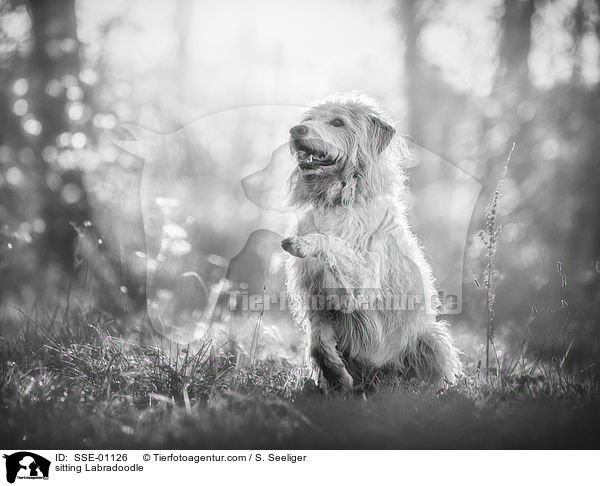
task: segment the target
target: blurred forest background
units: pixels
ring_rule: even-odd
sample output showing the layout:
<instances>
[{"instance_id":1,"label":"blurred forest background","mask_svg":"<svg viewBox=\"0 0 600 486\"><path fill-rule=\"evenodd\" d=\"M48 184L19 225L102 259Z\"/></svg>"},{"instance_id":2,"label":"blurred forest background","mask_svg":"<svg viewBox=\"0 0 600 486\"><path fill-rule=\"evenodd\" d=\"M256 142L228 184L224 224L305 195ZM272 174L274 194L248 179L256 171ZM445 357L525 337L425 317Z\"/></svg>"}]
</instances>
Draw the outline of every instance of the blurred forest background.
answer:
<instances>
[{"instance_id":1,"label":"blurred forest background","mask_svg":"<svg viewBox=\"0 0 600 486\"><path fill-rule=\"evenodd\" d=\"M140 203L141 159L121 150L114 142L121 124L132 123L166 134L215 112L250 105L304 105L334 92L358 89L378 98L415 144L458 166L484 186L470 224L465 254L463 312L451 318L463 345L485 342L485 309L482 279L486 253L477 236L512 142L517 142L497 213L500 224L495 291L497 340L513 346L525 339L535 349L559 335L570 348L574 366L595 360L600 350L600 197L600 164L600 3L596 0L408 0L303 2L233 1L0 0L0 288L2 332L8 332L9 323L20 322L20 313L48 315L75 299L83 309L109 315L126 327L144 326L147 252ZM243 177L262 166L252 165L244 146L224 169ZM261 290L269 262L251 257L252 264L262 266L254 283L230 274L231 286ZM177 251L192 252L197 242L192 241ZM415 220L420 235L429 229ZM219 237L228 240L226 228Z\"/></svg>"}]
</instances>

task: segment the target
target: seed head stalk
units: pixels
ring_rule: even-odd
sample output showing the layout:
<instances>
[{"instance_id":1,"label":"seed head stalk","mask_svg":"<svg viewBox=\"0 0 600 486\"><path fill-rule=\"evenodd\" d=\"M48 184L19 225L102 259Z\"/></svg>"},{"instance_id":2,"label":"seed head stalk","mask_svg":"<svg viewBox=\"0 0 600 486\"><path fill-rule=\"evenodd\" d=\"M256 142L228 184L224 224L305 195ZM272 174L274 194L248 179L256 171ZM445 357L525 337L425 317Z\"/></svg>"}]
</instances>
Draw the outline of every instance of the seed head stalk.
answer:
<instances>
[{"instance_id":1,"label":"seed head stalk","mask_svg":"<svg viewBox=\"0 0 600 486\"><path fill-rule=\"evenodd\" d=\"M497 219L497 210L500 200L502 184L507 175L509 165L515 146L514 141L506 160L491 203L486 209L485 216L485 230L480 233L480 237L486 248L486 265L484 279L484 285L486 290L485 307L485 312L487 324L486 341L486 377L489 377L490 363L490 347L495 350L494 342L495 332L495 295L493 291L495 264L495 257L497 249L498 236L501 228L498 224ZM495 360L499 361L497 355Z\"/></svg>"}]
</instances>

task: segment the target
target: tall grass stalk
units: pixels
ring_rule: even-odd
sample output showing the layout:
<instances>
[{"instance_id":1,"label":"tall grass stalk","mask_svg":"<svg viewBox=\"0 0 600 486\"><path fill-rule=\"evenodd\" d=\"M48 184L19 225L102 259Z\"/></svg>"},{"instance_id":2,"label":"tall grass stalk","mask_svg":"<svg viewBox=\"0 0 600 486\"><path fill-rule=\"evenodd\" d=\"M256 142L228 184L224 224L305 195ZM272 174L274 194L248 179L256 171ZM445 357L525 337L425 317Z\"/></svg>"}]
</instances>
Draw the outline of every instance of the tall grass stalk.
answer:
<instances>
[{"instance_id":1,"label":"tall grass stalk","mask_svg":"<svg viewBox=\"0 0 600 486\"><path fill-rule=\"evenodd\" d=\"M486 307L485 312L487 325L486 334L486 377L489 377L490 363L490 348L494 349L495 325L494 319L495 315L495 295L493 290L495 265L495 257L497 249L498 236L501 228L498 224L497 219L497 210L500 200L502 184L507 175L509 165L515 146L514 141L508 155L494 193L493 199L486 209L485 214L485 229L481 231L479 235L486 248L486 263L484 279L484 285L486 293L485 300ZM499 373L499 361L496 354L496 359Z\"/></svg>"},{"instance_id":2,"label":"tall grass stalk","mask_svg":"<svg viewBox=\"0 0 600 486\"><path fill-rule=\"evenodd\" d=\"M264 314L264 310L267 287L264 283L263 290L263 304L258 316L256 322L253 333L252 338L250 349L250 366L252 367L256 364L258 356L258 350L260 338L261 326Z\"/></svg>"}]
</instances>

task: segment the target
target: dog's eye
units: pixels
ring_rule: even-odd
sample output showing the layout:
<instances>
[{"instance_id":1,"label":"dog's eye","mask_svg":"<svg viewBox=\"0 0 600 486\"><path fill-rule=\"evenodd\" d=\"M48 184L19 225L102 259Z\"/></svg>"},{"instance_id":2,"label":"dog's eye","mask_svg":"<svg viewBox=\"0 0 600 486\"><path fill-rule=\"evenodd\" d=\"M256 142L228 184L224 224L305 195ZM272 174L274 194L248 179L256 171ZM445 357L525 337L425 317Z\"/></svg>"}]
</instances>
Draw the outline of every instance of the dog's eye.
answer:
<instances>
[{"instance_id":1,"label":"dog's eye","mask_svg":"<svg viewBox=\"0 0 600 486\"><path fill-rule=\"evenodd\" d=\"M337 127L341 127L344 125L344 121L340 118L335 118L330 122L332 126Z\"/></svg>"}]
</instances>

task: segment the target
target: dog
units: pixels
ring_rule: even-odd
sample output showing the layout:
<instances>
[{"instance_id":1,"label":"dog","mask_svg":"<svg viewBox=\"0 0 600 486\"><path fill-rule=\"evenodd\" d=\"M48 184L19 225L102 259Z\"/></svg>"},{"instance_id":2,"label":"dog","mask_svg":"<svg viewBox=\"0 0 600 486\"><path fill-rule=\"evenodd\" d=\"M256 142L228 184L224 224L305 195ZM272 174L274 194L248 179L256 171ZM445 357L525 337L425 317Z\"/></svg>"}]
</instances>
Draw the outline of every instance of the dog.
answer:
<instances>
[{"instance_id":1,"label":"dog","mask_svg":"<svg viewBox=\"0 0 600 486\"><path fill-rule=\"evenodd\" d=\"M325 379L324 386L330 390L349 392L364 385L365 378L379 371L391 372L407 380L415 378L438 386L455 382L462 372L459 354L446 323L437 316L437 295L431 270L405 216L405 176L400 163L410 155L405 142L376 102L360 93L353 92L333 96L311 108L299 123L290 129L290 145L295 164L289 180L289 201L299 214L296 234L282 240L281 245L288 254L286 266L288 294L293 314L298 321L308 324L310 354Z\"/></svg>"}]
</instances>

